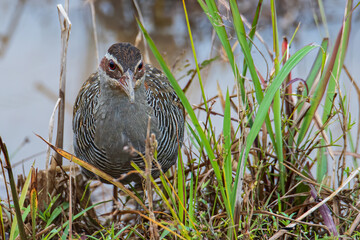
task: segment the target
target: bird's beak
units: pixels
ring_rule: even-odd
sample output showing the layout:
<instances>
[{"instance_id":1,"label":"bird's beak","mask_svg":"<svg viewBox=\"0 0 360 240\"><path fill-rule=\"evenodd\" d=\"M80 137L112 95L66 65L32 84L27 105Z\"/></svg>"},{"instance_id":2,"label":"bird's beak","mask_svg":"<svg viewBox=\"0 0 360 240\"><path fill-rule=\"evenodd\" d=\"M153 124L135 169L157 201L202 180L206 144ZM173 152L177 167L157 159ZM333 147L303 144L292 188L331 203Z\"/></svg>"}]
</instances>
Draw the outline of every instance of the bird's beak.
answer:
<instances>
[{"instance_id":1,"label":"bird's beak","mask_svg":"<svg viewBox=\"0 0 360 240\"><path fill-rule=\"evenodd\" d=\"M131 103L132 103L135 101L134 88L134 81L133 83L134 74L129 68L123 75L120 80L120 81L123 86L123 88L125 92L128 96Z\"/></svg>"}]
</instances>

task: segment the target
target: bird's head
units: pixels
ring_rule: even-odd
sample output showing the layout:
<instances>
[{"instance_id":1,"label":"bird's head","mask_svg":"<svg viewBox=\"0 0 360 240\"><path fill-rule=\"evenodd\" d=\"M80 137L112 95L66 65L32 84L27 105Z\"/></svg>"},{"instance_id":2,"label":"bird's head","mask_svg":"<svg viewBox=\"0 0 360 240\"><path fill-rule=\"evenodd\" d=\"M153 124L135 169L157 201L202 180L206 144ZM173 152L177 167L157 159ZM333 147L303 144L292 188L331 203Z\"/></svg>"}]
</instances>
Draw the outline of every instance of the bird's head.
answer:
<instances>
[{"instance_id":1,"label":"bird's head","mask_svg":"<svg viewBox=\"0 0 360 240\"><path fill-rule=\"evenodd\" d=\"M130 102L134 102L135 98L135 89L140 86L145 76L145 67L142 58L142 56L139 49L129 43L116 43L111 46L101 61L99 68L100 72L104 77L103 79L109 83L111 87L117 88L121 91L125 92L129 98Z\"/></svg>"}]
</instances>

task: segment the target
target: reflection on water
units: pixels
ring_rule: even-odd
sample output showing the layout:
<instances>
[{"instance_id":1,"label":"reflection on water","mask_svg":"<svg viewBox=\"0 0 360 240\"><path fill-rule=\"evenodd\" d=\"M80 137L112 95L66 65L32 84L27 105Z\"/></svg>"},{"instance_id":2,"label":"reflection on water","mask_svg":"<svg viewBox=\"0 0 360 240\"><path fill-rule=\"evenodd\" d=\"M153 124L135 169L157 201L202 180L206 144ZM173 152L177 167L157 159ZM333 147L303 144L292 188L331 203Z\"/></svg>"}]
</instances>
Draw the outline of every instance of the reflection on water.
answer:
<instances>
[{"instance_id":1,"label":"reflection on water","mask_svg":"<svg viewBox=\"0 0 360 240\"><path fill-rule=\"evenodd\" d=\"M30 159L24 166L15 168L16 173L26 173L33 160L40 169L45 167L45 144L32 133L36 133L47 138L49 119L57 98L60 64L60 30L56 7L57 1L21 1L1 0L0 5L0 73L2 73L0 91L0 134L7 145L13 163L26 159ZM165 56L170 66L178 62L173 72L179 77L193 67L193 63L181 1L149 0L138 0L139 5L147 28L160 50ZM67 72L65 134L64 148L72 152L72 132L71 127L72 105L81 84L97 67L92 30L90 7L82 1L70 1L70 18L72 22L72 30L69 43ZM99 56L103 55L109 45L115 42L124 41L134 42L139 30L133 16L137 14L132 1L102 0L95 3L99 45ZM295 27L300 20L303 24L296 37L291 50L293 52L312 42L319 43L324 35L323 29L318 29L314 23L313 15L319 16L317 8L308 1L283 1L278 1L279 24L281 33L291 38ZM220 54L221 50L217 44L213 47L211 26L198 4L194 1L186 1L198 56L200 62ZM222 90L233 87L233 76L227 64L223 65L220 57L215 64L203 70L203 79L206 85L206 97L217 95L216 84L220 80ZM354 22L346 64L353 76L360 76L360 69L358 65L360 61L359 47L356 43L360 41L358 20ZM344 4L342 0L328 0L326 6L331 40L337 34L342 17ZM266 1L259 26L260 34L271 47L270 12ZM239 8L250 21L255 11L254 0L239 1ZM269 60L268 55L265 59L253 48L254 59L259 70L266 78L266 69L273 66L267 66ZM294 76L305 78L314 57L310 55L308 63L306 60L293 71ZM188 96L193 104L199 103L198 84L195 80L189 89ZM230 12L226 1L220 0L218 4L226 24L229 23ZM254 42L262 53L267 51L257 39ZM354 105L351 116L356 117L358 109ZM342 87L350 88L347 80L342 80ZM190 77L186 76L180 83L183 87ZM242 63L242 55L238 52L238 62ZM221 107L215 106L214 111L221 111ZM4 192L0 184L0 195ZM24 139L29 139L23 146ZM349 92L350 96L356 94ZM217 130L221 130L220 125Z\"/></svg>"}]
</instances>

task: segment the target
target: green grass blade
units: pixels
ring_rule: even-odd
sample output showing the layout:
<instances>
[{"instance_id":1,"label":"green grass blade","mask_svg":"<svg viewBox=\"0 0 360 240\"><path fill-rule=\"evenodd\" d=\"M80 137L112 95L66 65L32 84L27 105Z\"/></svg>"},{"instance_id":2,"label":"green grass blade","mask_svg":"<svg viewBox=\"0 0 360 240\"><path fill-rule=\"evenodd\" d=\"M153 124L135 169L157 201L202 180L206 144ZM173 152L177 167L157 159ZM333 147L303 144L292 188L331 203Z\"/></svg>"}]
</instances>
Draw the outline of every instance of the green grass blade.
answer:
<instances>
[{"instance_id":1,"label":"green grass blade","mask_svg":"<svg viewBox=\"0 0 360 240\"><path fill-rule=\"evenodd\" d=\"M186 189L186 178L184 170L184 164L181 158L178 158L177 165L177 187L179 199L178 210L179 208L178 212L179 218L182 223L185 223L185 212L184 205L185 207L187 202ZM179 150L179 155L181 154Z\"/></svg>"},{"instance_id":2,"label":"green grass blade","mask_svg":"<svg viewBox=\"0 0 360 240\"><path fill-rule=\"evenodd\" d=\"M310 102L311 106L306 115L300 128L297 143L297 147L302 142L309 128L311 122L323 96L327 87L331 77L334 76L338 77L340 73L340 69L343 63L343 58L346 52L347 43L349 35L350 29L350 24L347 20L352 18L346 17L344 22L339 32L331 54L330 59L327 64L323 74L320 79L319 85L316 90ZM333 89L329 90L325 101L329 101L328 98L334 95ZM324 111L329 111L329 102L325 108L324 106ZM336 73L336 75L333 74Z\"/></svg>"},{"instance_id":3,"label":"green grass blade","mask_svg":"<svg viewBox=\"0 0 360 240\"><path fill-rule=\"evenodd\" d=\"M61 230L62 229L66 229L66 228L69 224L69 220L66 221L66 222L61 225L61 226L57 228L52 230L44 239L52 239L57 235L58 235ZM101 204L103 204L106 202L99 202L83 210L77 214L73 216L73 222L78 218L82 216L88 211L93 208ZM108 200L107 202L109 202Z\"/></svg>"},{"instance_id":4,"label":"green grass blade","mask_svg":"<svg viewBox=\"0 0 360 240\"><path fill-rule=\"evenodd\" d=\"M249 69L254 85L256 94L256 98L260 104L263 98L263 93L259 78L257 74L256 70L247 40L247 38L244 25L240 16L236 1L235 0L231 0L230 3L233 19L233 21L238 40L242 50L244 54L244 58L246 59L246 62L249 67Z\"/></svg>"},{"instance_id":5,"label":"green grass blade","mask_svg":"<svg viewBox=\"0 0 360 240\"><path fill-rule=\"evenodd\" d=\"M348 15L350 13L352 6L352 1L348 1L348 3L345 14L344 18L346 18L342 34L341 42L337 54L329 81L327 91L325 98L325 102L323 111L322 122L326 122L328 117L332 111L333 99L336 93L336 86L340 83L338 83L341 71L344 61L350 34L352 14ZM317 167L317 181L321 182L323 178L327 175L328 166L327 161L327 157L325 153L325 149L321 148L318 155L319 159ZM325 141L322 139L320 144L323 146L326 145ZM325 127L324 131L327 131L327 127ZM347 19L345 16L349 16Z\"/></svg>"},{"instance_id":6,"label":"green grass blade","mask_svg":"<svg viewBox=\"0 0 360 240\"><path fill-rule=\"evenodd\" d=\"M261 12L263 0L259 0L255 13L252 24L251 29L248 35L248 39L249 49L251 51L253 44L253 40L256 32L257 26ZM240 76L240 80L238 80L242 82L243 86L245 80L244 80L243 76L246 76L248 68L247 62L245 58L244 57L243 63L243 67L242 76ZM250 111L249 111L248 115L249 123L248 123L250 127L252 126L253 122ZM249 108L248 103L247 105L245 101L244 103L246 107L246 110L250 109ZM244 100L248 100L244 97L243 96Z\"/></svg>"},{"instance_id":7,"label":"green grass blade","mask_svg":"<svg viewBox=\"0 0 360 240\"><path fill-rule=\"evenodd\" d=\"M249 45L247 41L245 29L243 22L239 13L239 8L238 10L237 4L235 0L230 0L230 6L233 18L234 27L236 32L239 43L244 54L244 57L249 68L250 73L253 81L257 100L260 105L263 100L263 91L261 86L251 54ZM233 189L232 194L232 200L231 202L234 207L235 201L236 192L238 181L239 176L243 177L244 172L246 165L246 160L244 164L243 162L244 168L240 169L242 158L240 155L238 167L236 174L234 191ZM277 144L274 135L269 116L266 111L265 121L266 127L272 142L276 149Z\"/></svg>"},{"instance_id":8,"label":"green grass blade","mask_svg":"<svg viewBox=\"0 0 360 240\"><path fill-rule=\"evenodd\" d=\"M224 26L222 19L214 1L212 0L206 0L206 5L203 0L198 0L199 5L200 5L207 16L215 31L225 51L227 56L234 75L235 77L236 82L240 84L240 87L241 97L244 104L246 101L246 94L244 83L243 81L240 81L240 76L238 68L235 62L235 59L230 42L229 41L228 35Z\"/></svg>"},{"instance_id":9,"label":"green grass blade","mask_svg":"<svg viewBox=\"0 0 360 240\"><path fill-rule=\"evenodd\" d=\"M324 62L325 58L324 54L326 54L328 48L329 40L328 38L324 38L321 44L321 48L319 50L317 55L310 72L309 73L307 78L306 79L306 83L308 87L309 91L310 90L314 82L316 77L319 73L323 71ZM307 96L309 94L306 90L303 92L303 96ZM300 110L302 106L299 106L299 110Z\"/></svg>"},{"instance_id":10,"label":"green grass blade","mask_svg":"<svg viewBox=\"0 0 360 240\"><path fill-rule=\"evenodd\" d=\"M283 146L282 127L281 104L280 89L275 94L273 104L274 119L275 131L275 137L277 145L276 144L275 148L279 163L280 181L280 188L283 195L285 194L285 168L283 164L284 159L283 154ZM272 20L273 38L273 46L275 54L274 62L275 72L275 77L278 73L280 68L279 49L279 45L278 32L275 1L271 0L271 16Z\"/></svg>"},{"instance_id":11,"label":"green grass blade","mask_svg":"<svg viewBox=\"0 0 360 240\"><path fill-rule=\"evenodd\" d=\"M188 17L185 1L183 0L183 6L186 22L189 36L192 50L194 57L195 64L196 70L198 76L201 92L205 107L207 113L209 110L208 105L206 99L205 93L201 76L200 71L199 65L197 59L197 57L194 45L192 34Z\"/></svg>"},{"instance_id":12,"label":"green grass blade","mask_svg":"<svg viewBox=\"0 0 360 240\"><path fill-rule=\"evenodd\" d=\"M246 142L245 154L244 158L247 159L251 146L260 130L263 123L267 115L268 110L274 98L276 92L279 88L290 72L309 52L318 47L313 45L309 45L304 47L298 51L292 56L289 59L284 65L267 90L265 95L264 100L260 105L255 118L253 127L251 129L247 137ZM235 186L237 182L235 179Z\"/></svg>"},{"instance_id":13,"label":"green grass blade","mask_svg":"<svg viewBox=\"0 0 360 240\"><path fill-rule=\"evenodd\" d=\"M231 151L231 117L230 104L229 91L227 90L225 102L225 107L223 123L223 127L224 147L224 157L223 155L224 161L224 174L225 184L228 196L229 196L228 199L230 199L230 195L232 186L232 172Z\"/></svg>"},{"instance_id":14,"label":"green grass blade","mask_svg":"<svg viewBox=\"0 0 360 240\"><path fill-rule=\"evenodd\" d=\"M195 204L194 200L196 199L196 195L194 194L196 191L196 190L194 191L194 184L193 174L191 172L190 179L189 197L189 211L188 209L189 215L189 219L193 222L195 222Z\"/></svg>"},{"instance_id":15,"label":"green grass blade","mask_svg":"<svg viewBox=\"0 0 360 240\"><path fill-rule=\"evenodd\" d=\"M329 37L329 32L327 22L325 11L324 7L323 2L322 0L318 0L318 2L321 18L325 29L325 33L327 38Z\"/></svg>"},{"instance_id":16,"label":"green grass blade","mask_svg":"<svg viewBox=\"0 0 360 240\"><path fill-rule=\"evenodd\" d=\"M263 99L263 90L259 78L257 74L255 65L251 55L250 47L247 41L245 29L243 22L239 13L239 8L238 10L237 4L235 0L231 0L230 3L235 31L236 32L239 43L244 54L244 57L249 68L250 73L253 81L257 100L260 105ZM274 146L278 145L274 137L273 130L271 125L269 116L267 116L265 121L268 132Z\"/></svg>"},{"instance_id":17,"label":"green grass blade","mask_svg":"<svg viewBox=\"0 0 360 240\"><path fill-rule=\"evenodd\" d=\"M225 199L226 195L224 189L224 185L222 180L222 176L219 165L215 160L215 156L210 144L204 132L201 127L199 122L191 106L184 93L177 82L163 58L160 54L151 38L145 29L138 20L138 23L149 45L149 46L170 82L183 104L196 130L207 153L211 163L214 170L215 175L219 184L222 195ZM230 212L230 206L226 205L227 211Z\"/></svg>"},{"instance_id":18,"label":"green grass blade","mask_svg":"<svg viewBox=\"0 0 360 240\"><path fill-rule=\"evenodd\" d=\"M197 74L200 86L202 96L205 107L207 114L209 111L209 109L203 85L202 78L200 72L200 68L198 63L197 56L194 45L191 28L190 27L190 23L188 17L187 11L185 3L185 0L183 0L183 7L189 36L192 50L194 58ZM210 114L208 119L209 123L209 129L211 132L211 136L213 136L213 140L215 141L215 135L213 131L212 120L211 122Z\"/></svg>"},{"instance_id":19,"label":"green grass blade","mask_svg":"<svg viewBox=\"0 0 360 240\"><path fill-rule=\"evenodd\" d=\"M30 185L31 173L32 175L33 168L30 168L29 173L27 176L26 180L23 187L19 200L18 204L21 209L23 208L25 199ZM11 240L16 238L15 233L17 236L18 232L18 226L17 221L18 217L16 215L15 217L11 227L10 235L9 239Z\"/></svg>"},{"instance_id":20,"label":"green grass blade","mask_svg":"<svg viewBox=\"0 0 360 240\"><path fill-rule=\"evenodd\" d=\"M333 104L333 100L336 90L336 86L338 83L339 78L344 61L350 34L351 22L351 16L353 15L349 15L350 17L346 19L344 23L344 27L343 28L341 42L339 48L336 54L337 55L334 64L328 85L323 114L322 120L324 123L327 119L331 111L331 105ZM353 5L349 3L353 1L348 1L347 12L348 14L351 10L351 5Z\"/></svg>"},{"instance_id":21,"label":"green grass blade","mask_svg":"<svg viewBox=\"0 0 360 240\"><path fill-rule=\"evenodd\" d=\"M52 211L50 216L48 220L47 221L45 228L49 226L58 216L68 209L69 205L69 203L68 202L64 202L61 204Z\"/></svg>"},{"instance_id":22,"label":"green grass blade","mask_svg":"<svg viewBox=\"0 0 360 240\"><path fill-rule=\"evenodd\" d=\"M182 236L189 238L189 234L187 229L186 227L180 219L178 215L179 211L173 209L170 204L163 192L160 188L156 183L153 177L151 176L150 178L152 183L155 188L156 192L162 199L168 207L174 218L175 225L179 225L179 228L181 231ZM184 214L188 216L188 212L186 210L185 205L183 205L178 194L168 180L162 171L160 177L164 180L163 185L167 185L171 188L172 192L171 193L175 195L175 197L178 201L179 205L180 205L184 212ZM137 165L132 163L132 166L144 177L146 176L145 175L144 171L140 169ZM189 221L193 228L199 236L199 233L195 225L191 220L189 217ZM147 219L151 219L146 216L141 214L139 215L143 216ZM157 225L162 225L158 222L154 221ZM173 205L176 207L176 204Z\"/></svg>"},{"instance_id":23,"label":"green grass blade","mask_svg":"<svg viewBox=\"0 0 360 240\"><path fill-rule=\"evenodd\" d=\"M248 39L249 49L251 50L253 43L254 36L257 28L257 26L261 12L263 0L259 0L255 13L252 24L251 29L248 35ZM246 61L246 59L244 59L242 76L245 76L248 68Z\"/></svg>"}]
</instances>

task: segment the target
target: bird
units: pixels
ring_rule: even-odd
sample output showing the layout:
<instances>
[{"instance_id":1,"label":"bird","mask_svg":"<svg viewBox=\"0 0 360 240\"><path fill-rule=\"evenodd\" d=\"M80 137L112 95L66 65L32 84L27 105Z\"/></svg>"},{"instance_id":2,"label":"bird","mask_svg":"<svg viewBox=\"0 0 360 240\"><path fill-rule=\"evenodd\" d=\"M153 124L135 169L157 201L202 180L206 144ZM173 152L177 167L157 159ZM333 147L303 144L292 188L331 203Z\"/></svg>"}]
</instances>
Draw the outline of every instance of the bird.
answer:
<instances>
[{"instance_id":1,"label":"bird","mask_svg":"<svg viewBox=\"0 0 360 240\"><path fill-rule=\"evenodd\" d=\"M184 137L185 111L183 104L166 76L158 69L149 64L145 64L140 50L130 43L116 43L111 45L100 63L96 72L92 74L83 84L76 98L73 109L73 144L75 156L91 164L124 184L133 182L137 184L141 183L141 176L136 172L131 164L133 161L140 169L145 170L144 156L148 125L150 124L150 132L156 138L157 146L157 164L152 164L151 175L156 179L160 174L159 164L161 167L161 171L165 172L177 162L178 152L182 145ZM89 179L100 179L93 173L82 167L82 174ZM106 180L100 178L101 182Z\"/></svg>"}]
</instances>

